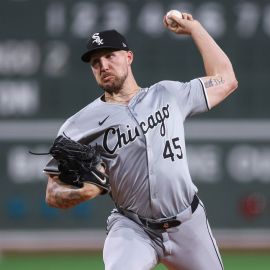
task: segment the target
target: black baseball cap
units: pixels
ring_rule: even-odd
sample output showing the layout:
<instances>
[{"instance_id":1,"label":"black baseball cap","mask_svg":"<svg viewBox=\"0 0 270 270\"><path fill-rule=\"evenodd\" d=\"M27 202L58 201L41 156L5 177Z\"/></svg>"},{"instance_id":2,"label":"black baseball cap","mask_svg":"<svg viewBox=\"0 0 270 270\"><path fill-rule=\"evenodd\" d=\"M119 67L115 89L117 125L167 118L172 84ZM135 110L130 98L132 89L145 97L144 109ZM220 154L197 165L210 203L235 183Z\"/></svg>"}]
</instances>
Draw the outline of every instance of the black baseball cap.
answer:
<instances>
[{"instance_id":1,"label":"black baseball cap","mask_svg":"<svg viewBox=\"0 0 270 270\"><path fill-rule=\"evenodd\" d=\"M114 29L112 30L108 30L99 32L92 34L88 40L86 47L87 48L87 52L86 52L81 56L81 60L84 62L89 62L92 54L96 51L102 49L108 49L123 50L128 51L129 49L125 37L115 30Z\"/></svg>"}]
</instances>

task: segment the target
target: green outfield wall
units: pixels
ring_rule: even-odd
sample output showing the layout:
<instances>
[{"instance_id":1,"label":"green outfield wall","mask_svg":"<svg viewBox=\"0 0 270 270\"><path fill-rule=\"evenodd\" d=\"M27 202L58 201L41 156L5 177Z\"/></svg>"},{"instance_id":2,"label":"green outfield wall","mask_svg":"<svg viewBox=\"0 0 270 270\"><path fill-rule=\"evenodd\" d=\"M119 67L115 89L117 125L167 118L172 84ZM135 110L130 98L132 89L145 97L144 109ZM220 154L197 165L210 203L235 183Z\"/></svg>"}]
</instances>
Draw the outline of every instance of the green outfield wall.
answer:
<instances>
[{"instance_id":1,"label":"green outfield wall","mask_svg":"<svg viewBox=\"0 0 270 270\"><path fill-rule=\"evenodd\" d=\"M0 195L0 230L65 229L105 229L106 218L113 206L109 197L104 196L65 211L50 208L44 203L46 179L41 170L48 160L46 156L36 157L28 154L28 150L39 152L47 150L63 121L101 94L91 74L90 66L83 64L79 58L84 49L89 33L97 32L104 29L113 28L125 34L135 55L133 69L139 85L143 87L148 86L160 80L172 80L187 81L194 78L204 76L203 64L199 54L190 38L174 36L162 27L162 17L170 8L193 13L194 17L200 21L227 53L233 63L239 84L238 91L228 98L223 104L209 112L189 119L186 124L186 133L188 156L192 177L199 189L199 194L206 205L212 226L217 229L264 229L270 227L270 91L269 87L270 69L270 1L167 1L163 0L147 1L125 0L111 1L93 0L89 1L77 0L1 0L0 5L0 177L1 184Z\"/></svg>"}]
</instances>

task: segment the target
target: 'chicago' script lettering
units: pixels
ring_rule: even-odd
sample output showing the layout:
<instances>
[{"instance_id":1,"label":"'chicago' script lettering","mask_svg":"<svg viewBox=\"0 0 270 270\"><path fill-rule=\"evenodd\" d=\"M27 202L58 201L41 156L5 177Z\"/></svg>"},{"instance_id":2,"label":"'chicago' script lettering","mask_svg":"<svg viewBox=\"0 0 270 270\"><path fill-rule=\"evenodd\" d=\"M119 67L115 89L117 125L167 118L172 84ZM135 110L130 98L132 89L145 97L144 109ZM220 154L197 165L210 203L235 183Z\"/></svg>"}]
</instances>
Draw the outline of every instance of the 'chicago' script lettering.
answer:
<instances>
[{"instance_id":1,"label":"'chicago' script lettering","mask_svg":"<svg viewBox=\"0 0 270 270\"><path fill-rule=\"evenodd\" d=\"M162 109L155 112L154 114L149 116L145 122L143 121L138 124L140 125L132 128L128 125L126 127L128 128L122 133L119 127L111 127L106 130L104 135L103 142L103 147L108 153L113 154L118 148L122 148L123 146L128 144L134 141L140 134L139 126L144 135L150 130L155 128L156 126L160 125L160 135L165 137L165 119L169 117L169 104L166 106L162 107Z\"/></svg>"}]
</instances>

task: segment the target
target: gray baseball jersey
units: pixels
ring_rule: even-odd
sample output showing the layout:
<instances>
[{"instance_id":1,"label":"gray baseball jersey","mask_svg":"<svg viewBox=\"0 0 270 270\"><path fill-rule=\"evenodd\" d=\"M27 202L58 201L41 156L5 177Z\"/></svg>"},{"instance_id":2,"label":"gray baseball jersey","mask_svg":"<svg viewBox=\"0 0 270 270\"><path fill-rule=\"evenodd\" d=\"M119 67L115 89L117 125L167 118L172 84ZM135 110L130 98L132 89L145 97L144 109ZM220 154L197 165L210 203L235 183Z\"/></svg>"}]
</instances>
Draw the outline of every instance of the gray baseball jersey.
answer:
<instances>
[{"instance_id":1,"label":"gray baseball jersey","mask_svg":"<svg viewBox=\"0 0 270 270\"><path fill-rule=\"evenodd\" d=\"M59 135L63 133L75 140L85 143L101 145L110 156L104 159L111 186L111 196L120 211L113 211L107 221L107 235L103 251L103 257L106 270L151 270L160 262L166 265L168 269L207 270L222 270L223 266L217 246L210 229L202 202L200 200L196 211L192 210L192 201L197 190L190 177L187 161L184 128L183 123L188 116L208 110L207 96L203 84L200 79L195 79L187 83L168 81L162 81L148 88L142 88L132 99L128 105L124 105L105 102L98 98L66 121L59 131ZM181 225L161 230L145 226L125 213L136 213L142 217L158 220L168 217L173 217ZM122 209L130 211L123 212Z\"/></svg>"},{"instance_id":2,"label":"gray baseball jersey","mask_svg":"<svg viewBox=\"0 0 270 270\"><path fill-rule=\"evenodd\" d=\"M188 207L197 189L191 179L187 162L184 130L183 123L187 117L208 110L207 98L203 84L198 78L186 83L171 81L161 81L147 88L141 88L128 105L124 105L105 102L98 98L66 121L59 131L59 135L64 133L73 139L88 143L102 145L105 151L113 156L104 160L106 164L111 186L111 194L114 201L118 206L136 213L141 216L156 219L175 215Z\"/></svg>"}]
</instances>

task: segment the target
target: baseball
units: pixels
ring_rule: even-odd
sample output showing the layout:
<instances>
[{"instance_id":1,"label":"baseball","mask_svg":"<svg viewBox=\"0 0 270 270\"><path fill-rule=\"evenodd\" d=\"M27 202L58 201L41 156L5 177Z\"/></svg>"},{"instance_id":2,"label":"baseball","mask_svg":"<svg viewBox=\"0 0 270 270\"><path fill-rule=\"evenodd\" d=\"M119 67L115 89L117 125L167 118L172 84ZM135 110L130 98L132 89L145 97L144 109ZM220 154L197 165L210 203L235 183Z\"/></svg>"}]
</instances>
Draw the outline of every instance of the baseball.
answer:
<instances>
[{"instance_id":1,"label":"baseball","mask_svg":"<svg viewBox=\"0 0 270 270\"><path fill-rule=\"evenodd\" d=\"M168 24L169 25L172 27L176 27L177 26L177 22L175 22L172 18L172 16L175 16L179 18L182 18L182 13L180 11L176 10L169 10L171 11L167 12L166 17L166 21Z\"/></svg>"}]
</instances>

